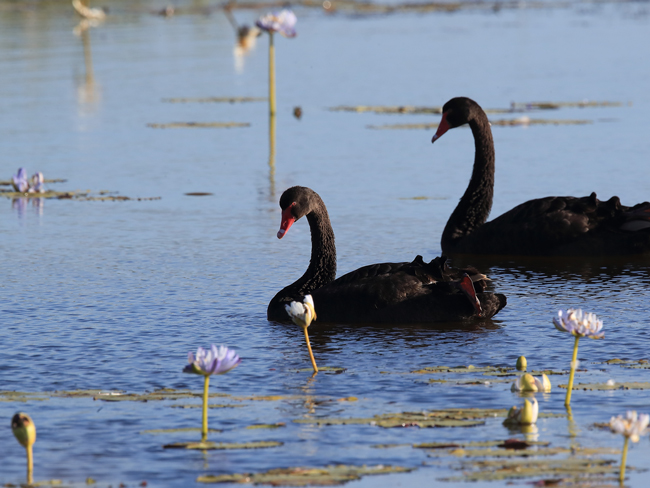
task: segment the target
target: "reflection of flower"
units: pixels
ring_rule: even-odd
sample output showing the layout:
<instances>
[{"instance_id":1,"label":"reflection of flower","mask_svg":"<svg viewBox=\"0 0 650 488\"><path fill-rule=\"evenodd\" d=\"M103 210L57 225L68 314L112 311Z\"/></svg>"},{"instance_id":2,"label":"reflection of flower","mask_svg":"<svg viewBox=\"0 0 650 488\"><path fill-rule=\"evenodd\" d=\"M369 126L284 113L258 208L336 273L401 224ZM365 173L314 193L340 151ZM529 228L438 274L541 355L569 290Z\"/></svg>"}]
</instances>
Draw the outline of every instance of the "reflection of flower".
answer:
<instances>
[{"instance_id":1,"label":"reflection of flower","mask_svg":"<svg viewBox=\"0 0 650 488\"><path fill-rule=\"evenodd\" d=\"M508 415L504 423L507 424L519 424L524 425L535 424L537 420L539 407L537 400L533 397L533 403L526 399L522 408L514 406L509 410Z\"/></svg>"},{"instance_id":2,"label":"reflection of flower","mask_svg":"<svg viewBox=\"0 0 650 488\"><path fill-rule=\"evenodd\" d=\"M261 29L271 33L274 32L278 32L285 37L295 37L296 35L295 27L297 19L294 13L291 10L285 9L278 13L276 12L267 14L257 20L256 25Z\"/></svg>"},{"instance_id":3,"label":"reflection of flower","mask_svg":"<svg viewBox=\"0 0 650 488\"><path fill-rule=\"evenodd\" d=\"M316 319L316 315L313 298L309 295L305 295L303 302L297 302L293 301L289 304L284 306L286 311L295 324L305 328L309 326L312 321Z\"/></svg>"},{"instance_id":4,"label":"reflection of flower","mask_svg":"<svg viewBox=\"0 0 650 488\"><path fill-rule=\"evenodd\" d=\"M198 347L196 357L196 359L191 351L188 355L189 364L183 370L183 372L204 375L204 376L224 374L231 370L239 364L241 360L234 350L229 349L224 346L215 347L214 343L208 351L204 350L202 347Z\"/></svg>"},{"instance_id":5,"label":"reflection of flower","mask_svg":"<svg viewBox=\"0 0 650 488\"><path fill-rule=\"evenodd\" d=\"M588 337L594 339L600 339L604 337L604 332L600 332L603 326L602 320L599 320L595 314L591 313L585 313L580 309L569 309L565 312L561 310L558 313L558 317L553 319L553 323L557 329L563 332L568 332L577 337Z\"/></svg>"},{"instance_id":6,"label":"reflection of flower","mask_svg":"<svg viewBox=\"0 0 650 488\"><path fill-rule=\"evenodd\" d=\"M542 374L542 381L534 377L530 374L524 374L516 380L513 384L511 388L512 391L537 392L537 391L548 392L551 390L551 384L546 374Z\"/></svg>"},{"instance_id":7,"label":"reflection of flower","mask_svg":"<svg viewBox=\"0 0 650 488\"><path fill-rule=\"evenodd\" d=\"M73 7L78 14L82 17L86 19L98 20L102 20L106 18L106 12L104 9L96 8L90 8L86 6L79 0L72 0Z\"/></svg>"},{"instance_id":8,"label":"reflection of flower","mask_svg":"<svg viewBox=\"0 0 650 488\"><path fill-rule=\"evenodd\" d=\"M633 442L638 442L641 435L643 435L650 421L650 416L647 414L642 414L638 415L636 411L627 411L625 418L621 415L616 417L612 417L609 424L612 432L621 434L628 438Z\"/></svg>"},{"instance_id":9,"label":"reflection of flower","mask_svg":"<svg viewBox=\"0 0 650 488\"><path fill-rule=\"evenodd\" d=\"M28 183L27 173L26 169L21 167L18 170L17 174L13 176L12 183L15 191L23 193L28 191L29 187L29 181Z\"/></svg>"}]
</instances>

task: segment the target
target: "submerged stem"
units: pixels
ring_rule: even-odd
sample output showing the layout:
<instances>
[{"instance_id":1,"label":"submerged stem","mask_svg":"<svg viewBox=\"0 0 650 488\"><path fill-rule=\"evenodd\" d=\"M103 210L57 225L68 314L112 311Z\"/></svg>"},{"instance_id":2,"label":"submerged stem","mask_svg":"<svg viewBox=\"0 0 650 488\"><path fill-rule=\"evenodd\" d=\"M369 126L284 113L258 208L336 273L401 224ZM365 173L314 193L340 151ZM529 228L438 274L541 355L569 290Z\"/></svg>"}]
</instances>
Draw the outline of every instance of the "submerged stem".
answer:
<instances>
[{"instance_id":1,"label":"submerged stem","mask_svg":"<svg viewBox=\"0 0 650 488\"><path fill-rule=\"evenodd\" d=\"M205 374L204 385L203 399L202 418L202 442L205 442L207 440L208 428L208 400L209 382L210 376Z\"/></svg>"},{"instance_id":2,"label":"submerged stem","mask_svg":"<svg viewBox=\"0 0 650 488\"><path fill-rule=\"evenodd\" d=\"M570 405L571 395L574 381L574 377L576 366L578 348L579 336L576 336L575 339L573 354L571 365L570 377L565 401L565 406Z\"/></svg>"},{"instance_id":3,"label":"submerged stem","mask_svg":"<svg viewBox=\"0 0 650 488\"><path fill-rule=\"evenodd\" d=\"M628 447L628 443L629 439L626 435L624 442L621 464L620 468L619 481L622 484L624 481L625 476L626 460Z\"/></svg>"},{"instance_id":4,"label":"submerged stem","mask_svg":"<svg viewBox=\"0 0 650 488\"><path fill-rule=\"evenodd\" d=\"M318 368L316 364L315 360L310 343L307 327L303 327L304 332L307 346L310 357L311 362L314 370L314 374L318 372Z\"/></svg>"}]
</instances>

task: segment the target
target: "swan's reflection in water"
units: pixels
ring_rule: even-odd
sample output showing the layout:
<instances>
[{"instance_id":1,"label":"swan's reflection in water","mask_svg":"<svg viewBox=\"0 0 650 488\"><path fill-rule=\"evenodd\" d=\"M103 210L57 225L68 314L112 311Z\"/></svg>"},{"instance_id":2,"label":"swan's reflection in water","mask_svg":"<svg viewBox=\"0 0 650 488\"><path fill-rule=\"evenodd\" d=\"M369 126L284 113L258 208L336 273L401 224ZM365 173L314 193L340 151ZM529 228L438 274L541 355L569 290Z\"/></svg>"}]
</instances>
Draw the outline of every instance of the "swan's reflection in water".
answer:
<instances>
[{"instance_id":1,"label":"swan's reflection in water","mask_svg":"<svg viewBox=\"0 0 650 488\"><path fill-rule=\"evenodd\" d=\"M99 25L91 20L83 19L75 28L73 32L78 36L81 37L84 55L85 76L82 81L78 83L77 90L77 98L79 105L83 108L93 108L98 104L101 99L100 87L95 81L92 58L90 34L90 28Z\"/></svg>"}]
</instances>

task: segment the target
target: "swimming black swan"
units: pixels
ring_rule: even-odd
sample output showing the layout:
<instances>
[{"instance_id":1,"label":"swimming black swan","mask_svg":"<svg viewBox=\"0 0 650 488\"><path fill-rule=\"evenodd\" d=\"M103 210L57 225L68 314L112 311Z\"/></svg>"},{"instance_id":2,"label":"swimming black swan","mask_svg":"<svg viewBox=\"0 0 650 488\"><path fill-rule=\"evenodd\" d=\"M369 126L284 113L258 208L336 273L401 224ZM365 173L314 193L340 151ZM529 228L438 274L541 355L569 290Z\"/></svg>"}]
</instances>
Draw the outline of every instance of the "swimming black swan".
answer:
<instances>
[{"instance_id":1,"label":"swimming black swan","mask_svg":"<svg viewBox=\"0 0 650 488\"><path fill-rule=\"evenodd\" d=\"M475 158L472 176L466 191L447 223L442 235L441 246L444 253L457 254L483 254L557 256L586 256L640 254L650 252L650 203L646 202L630 207L623 206L616 195L606 202L599 201L594 193L587 197L548 197L528 201L519 205L497 218L485 223L492 207L495 165L495 154L492 133L486 114L478 104L469 98L459 97L450 100L444 105L442 119L432 142L436 142L447 130L469 123L475 142Z\"/></svg>"},{"instance_id":2,"label":"swimming black swan","mask_svg":"<svg viewBox=\"0 0 650 488\"><path fill-rule=\"evenodd\" d=\"M297 186L285 191L280 199L282 218L278 238L282 238L295 221L306 215L311 230L312 248L309 267L302 277L276 294L269 304L267 311L267 319L282 322L290 321L284 306L292 301L301 301L305 295L312 294L319 323L428 323L458 321L477 317L490 318L506 305L506 297L500 294L486 293L487 278L474 268L456 269L449 267L444 256L435 259L426 264L420 255L411 263L384 263L365 266L336 279L336 252L333 232L325 205L319 195L309 188Z\"/></svg>"}]
</instances>

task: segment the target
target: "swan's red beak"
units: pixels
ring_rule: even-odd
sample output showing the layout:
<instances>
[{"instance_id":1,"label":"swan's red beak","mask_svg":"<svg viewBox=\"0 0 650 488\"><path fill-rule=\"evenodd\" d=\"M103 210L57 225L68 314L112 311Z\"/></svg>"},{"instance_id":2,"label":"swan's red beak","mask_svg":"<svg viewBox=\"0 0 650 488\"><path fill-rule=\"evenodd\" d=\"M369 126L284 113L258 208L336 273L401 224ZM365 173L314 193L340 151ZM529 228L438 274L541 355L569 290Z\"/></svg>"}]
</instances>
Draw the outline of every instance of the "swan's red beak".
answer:
<instances>
[{"instance_id":1,"label":"swan's red beak","mask_svg":"<svg viewBox=\"0 0 650 488\"><path fill-rule=\"evenodd\" d=\"M460 281L460 287L463 292L468 298L474 307L476 311L478 316L482 316L482 308L477 296L471 279L466 273Z\"/></svg>"},{"instance_id":2,"label":"swan's red beak","mask_svg":"<svg viewBox=\"0 0 650 488\"><path fill-rule=\"evenodd\" d=\"M448 124L447 117L447 112L443 113L442 118L439 124L437 131L433 137L431 142L433 143L439 138L446 132L450 129L449 122Z\"/></svg>"},{"instance_id":3,"label":"swan's red beak","mask_svg":"<svg viewBox=\"0 0 650 488\"><path fill-rule=\"evenodd\" d=\"M281 226L277 234L278 239L282 238L295 221L295 219L290 211L295 204L295 202L288 207L284 210L282 212Z\"/></svg>"}]
</instances>

